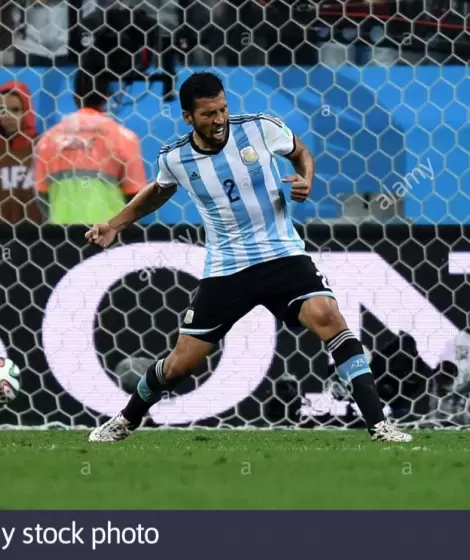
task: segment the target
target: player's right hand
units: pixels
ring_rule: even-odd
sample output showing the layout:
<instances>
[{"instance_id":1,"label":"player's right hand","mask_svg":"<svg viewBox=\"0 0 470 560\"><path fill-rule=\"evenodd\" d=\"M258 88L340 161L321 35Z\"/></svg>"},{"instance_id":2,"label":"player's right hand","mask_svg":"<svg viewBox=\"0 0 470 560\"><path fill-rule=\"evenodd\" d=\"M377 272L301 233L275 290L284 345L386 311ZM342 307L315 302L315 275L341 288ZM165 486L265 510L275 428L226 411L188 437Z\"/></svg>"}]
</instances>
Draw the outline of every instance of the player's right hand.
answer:
<instances>
[{"instance_id":1,"label":"player's right hand","mask_svg":"<svg viewBox=\"0 0 470 560\"><path fill-rule=\"evenodd\" d=\"M107 248L114 240L117 234L116 230L108 224L98 224L93 226L85 233L85 237L89 243L98 245L103 248Z\"/></svg>"}]
</instances>

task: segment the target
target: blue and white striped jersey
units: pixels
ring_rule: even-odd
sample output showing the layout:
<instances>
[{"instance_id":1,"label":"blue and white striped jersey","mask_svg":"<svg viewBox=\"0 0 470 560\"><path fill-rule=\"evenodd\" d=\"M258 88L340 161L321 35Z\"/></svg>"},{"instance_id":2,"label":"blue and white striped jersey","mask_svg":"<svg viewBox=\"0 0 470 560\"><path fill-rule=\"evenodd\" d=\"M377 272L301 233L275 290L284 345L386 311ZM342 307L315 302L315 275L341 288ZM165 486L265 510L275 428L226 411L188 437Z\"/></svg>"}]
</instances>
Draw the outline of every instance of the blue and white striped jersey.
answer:
<instances>
[{"instance_id":1,"label":"blue and white striped jersey","mask_svg":"<svg viewBox=\"0 0 470 560\"><path fill-rule=\"evenodd\" d=\"M198 208L205 227L207 255L203 277L223 276L238 272L250 266L277 258L305 254L305 246L295 229L288 213L279 172L275 159L275 155L287 155L295 149L294 134L282 121L264 114L235 116L229 118L229 133L227 143L217 152L206 152L197 148L190 133L173 144L163 147L159 155L159 173L156 181L163 187L179 185L185 189Z\"/></svg>"}]
</instances>

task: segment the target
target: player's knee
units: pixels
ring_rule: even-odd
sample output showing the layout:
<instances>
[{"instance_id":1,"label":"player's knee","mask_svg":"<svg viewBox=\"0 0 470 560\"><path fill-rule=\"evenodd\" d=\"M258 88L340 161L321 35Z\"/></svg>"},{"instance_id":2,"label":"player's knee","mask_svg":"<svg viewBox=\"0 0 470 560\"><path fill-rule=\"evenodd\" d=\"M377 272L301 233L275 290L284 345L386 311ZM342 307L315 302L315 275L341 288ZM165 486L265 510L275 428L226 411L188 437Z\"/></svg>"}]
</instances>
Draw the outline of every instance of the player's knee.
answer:
<instances>
[{"instance_id":1,"label":"player's knee","mask_svg":"<svg viewBox=\"0 0 470 560\"><path fill-rule=\"evenodd\" d=\"M301 318L302 323L312 328L322 328L337 327L341 328L344 324L344 320L335 301L331 298L323 297L315 297L306 301L302 306L300 320Z\"/></svg>"}]
</instances>

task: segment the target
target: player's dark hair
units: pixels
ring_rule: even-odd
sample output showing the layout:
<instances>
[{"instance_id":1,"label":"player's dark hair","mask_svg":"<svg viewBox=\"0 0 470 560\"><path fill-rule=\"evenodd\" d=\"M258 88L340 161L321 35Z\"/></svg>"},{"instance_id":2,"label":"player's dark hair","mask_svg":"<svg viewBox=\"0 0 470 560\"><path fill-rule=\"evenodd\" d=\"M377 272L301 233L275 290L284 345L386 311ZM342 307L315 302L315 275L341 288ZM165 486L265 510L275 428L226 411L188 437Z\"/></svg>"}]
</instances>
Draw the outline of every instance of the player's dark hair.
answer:
<instances>
[{"instance_id":1,"label":"player's dark hair","mask_svg":"<svg viewBox=\"0 0 470 560\"><path fill-rule=\"evenodd\" d=\"M112 94L110 77L107 73L102 72L97 75L93 76L86 71L79 69L75 75L74 94L75 92L75 102L79 108L81 107L88 108L99 109L108 101Z\"/></svg>"},{"instance_id":2,"label":"player's dark hair","mask_svg":"<svg viewBox=\"0 0 470 560\"><path fill-rule=\"evenodd\" d=\"M181 107L183 111L193 112L197 100L204 98L216 98L220 93L224 91L224 87L220 78L215 74L208 72L199 72L191 75L182 85L179 92L179 96Z\"/></svg>"}]
</instances>

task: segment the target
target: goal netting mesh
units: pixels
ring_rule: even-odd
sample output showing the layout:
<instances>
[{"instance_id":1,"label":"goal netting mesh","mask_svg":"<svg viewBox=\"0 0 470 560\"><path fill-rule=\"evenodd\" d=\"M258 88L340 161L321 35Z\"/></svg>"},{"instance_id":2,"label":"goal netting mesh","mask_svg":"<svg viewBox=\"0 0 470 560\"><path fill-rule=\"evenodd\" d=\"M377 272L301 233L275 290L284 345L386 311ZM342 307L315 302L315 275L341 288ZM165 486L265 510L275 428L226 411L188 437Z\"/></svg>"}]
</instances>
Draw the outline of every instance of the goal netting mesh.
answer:
<instances>
[{"instance_id":1,"label":"goal netting mesh","mask_svg":"<svg viewBox=\"0 0 470 560\"><path fill-rule=\"evenodd\" d=\"M0 137L0 247L1 251L0 354L12 358L21 367L21 393L15 401L0 408L0 425L4 428L94 427L121 409L149 364L169 351L176 342L179 327L203 269L204 241L201 218L183 189L168 204L121 235L117 244L101 252L84 241L85 223L53 224L43 216L31 166L37 137L74 110L73 75L86 47L100 48L95 34L108 25L107 12L119 7L124 21L145 22L144 47L121 40L121 49L132 48L135 67L108 106L115 119L138 135L148 181L156 178L158 148L187 131L174 92L193 69L215 69L224 80L232 113L265 112L283 119L313 152L317 164L313 194L305 204L289 203L291 213L310 254L334 290L346 320L362 342L372 367L387 416L406 426L449 427L470 426L470 336L468 332L470 252L469 231L470 203L469 50L468 1L380 1L194 0L111 3L45 0L3 0L1 6ZM353 428L363 425L359 411L336 375L330 356L312 333L288 330L261 307L240 321L191 378L151 410L144 426ZM18 83L23 84L18 104L6 98ZM11 130L22 135L23 142L12 141ZM291 173L289 165L280 160L281 173ZM85 23L91 12L94 27Z\"/></svg>"}]
</instances>

